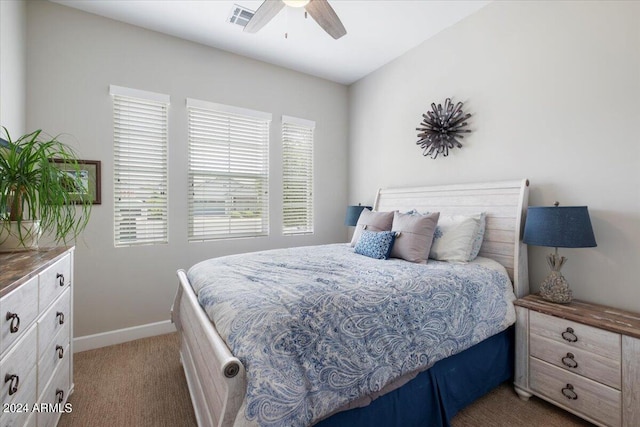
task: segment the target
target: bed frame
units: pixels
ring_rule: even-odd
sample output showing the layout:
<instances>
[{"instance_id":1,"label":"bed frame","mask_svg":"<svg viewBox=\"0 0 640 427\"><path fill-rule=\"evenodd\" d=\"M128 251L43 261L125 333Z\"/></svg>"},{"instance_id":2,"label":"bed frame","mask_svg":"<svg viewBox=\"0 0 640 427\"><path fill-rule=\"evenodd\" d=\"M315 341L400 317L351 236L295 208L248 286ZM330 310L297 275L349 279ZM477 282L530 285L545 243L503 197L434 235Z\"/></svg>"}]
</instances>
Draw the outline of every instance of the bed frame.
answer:
<instances>
[{"instance_id":1,"label":"bed frame","mask_svg":"<svg viewBox=\"0 0 640 427\"><path fill-rule=\"evenodd\" d=\"M382 211L399 210L438 211L442 214L466 214L486 212L486 229L482 246L479 255L496 260L506 268L513 283L515 295L519 298L529 294L527 262L527 249L521 240L528 199L528 179L513 181L406 188L380 189L377 194L373 210ZM244 366L230 351L199 303L184 270L178 270L179 285L172 310L172 317L181 337L181 358L197 420L199 426L232 426L245 395L246 387L246 376Z\"/></svg>"}]
</instances>

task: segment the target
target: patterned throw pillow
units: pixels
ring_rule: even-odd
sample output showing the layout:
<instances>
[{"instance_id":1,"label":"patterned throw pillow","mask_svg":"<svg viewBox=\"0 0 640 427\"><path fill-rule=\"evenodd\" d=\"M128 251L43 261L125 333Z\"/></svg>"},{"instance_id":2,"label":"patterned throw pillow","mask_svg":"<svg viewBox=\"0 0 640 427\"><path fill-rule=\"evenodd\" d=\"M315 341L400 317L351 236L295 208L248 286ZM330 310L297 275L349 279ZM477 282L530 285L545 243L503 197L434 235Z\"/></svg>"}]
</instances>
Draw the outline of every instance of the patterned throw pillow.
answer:
<instances>
[{"instance_id":1,"label":"patterned throw pillow","mask_svg":"<svg viewBox=\"0 0 640 427\"><path fill-rule=\"evenodd\" d=\"M391 253L396 236L396 232L388 231L376 232L363 229L360 238L355 247L355 252L365 256L377 259L388 259Z\"/></svg>"}]
</instances>

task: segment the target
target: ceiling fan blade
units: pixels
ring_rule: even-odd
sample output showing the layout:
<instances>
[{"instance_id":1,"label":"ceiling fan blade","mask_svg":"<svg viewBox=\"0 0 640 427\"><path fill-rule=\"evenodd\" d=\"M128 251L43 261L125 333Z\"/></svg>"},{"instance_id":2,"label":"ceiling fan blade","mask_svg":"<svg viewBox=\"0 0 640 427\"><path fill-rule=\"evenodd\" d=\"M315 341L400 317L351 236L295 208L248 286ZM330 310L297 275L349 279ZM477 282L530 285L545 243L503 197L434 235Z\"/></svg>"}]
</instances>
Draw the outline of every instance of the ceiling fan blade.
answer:
<instances>
[{"instance_id":1,"label":"ceiling fan blade","mask_svg":"<svg viewBox=\"0 0 640 427\"><path fill-rule=\"evenodd\" d=\"M265 0L256 11L251 19L244 28L243 32L255 33L268 23L271 19L275 17L278 13L285 5L281 0Z\"/></svg>"},{"instance_id":2,"label":"ceiling fan blade","mask_svg":"<svg viewBox=\"0 0 640 427\"><path fill-rule=\"evenodd\" d=\"M346 30L336 13L326 0L311 0L305 7L306 10L317 23L330 35L335 39L339 39L346 34Z\"/></svg>"}]
</instances>

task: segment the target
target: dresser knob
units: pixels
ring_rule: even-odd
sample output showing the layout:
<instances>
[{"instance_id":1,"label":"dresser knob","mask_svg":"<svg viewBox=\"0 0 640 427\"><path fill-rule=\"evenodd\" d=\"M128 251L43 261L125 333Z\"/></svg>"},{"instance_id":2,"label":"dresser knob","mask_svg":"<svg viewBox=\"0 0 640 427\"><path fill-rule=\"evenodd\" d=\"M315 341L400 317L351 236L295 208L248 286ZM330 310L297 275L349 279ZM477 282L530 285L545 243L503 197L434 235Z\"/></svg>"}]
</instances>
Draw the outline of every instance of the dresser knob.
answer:
<instances>
[{"instance_id":1,"label":"dresser knob","mask_svg":"<svg viewBox=\"0 0 640 427\"><path fill-rule=\"evenodd\" d=\"M15 394L18 390L19 384L19 377L18 375L14 375L6 374L5 377L5 383L9 382L9 393L7 394L11 395Z\"/></svg>"},{"instance_id":2,"label":"dresser knob","mask_svg":"<svg viewBox=\"0 0 640 427\"><path fill-rule=\"evenodd\" d=\"M20 319L17 313L15 313L7 312L6 316L6 320L9 321L10 319L10 333L14 333L18 332L20 324Z\"/></svg>"},{"instance_id":3,"label":"dresser knob","mask_svg":"<svg viewBox=\"0 0 640 427\"><path fill-rule=\"evenodd\" d=\"M64 357L64 350L62 346L58 345L56 345L56 350L58 354L58 358L61 359Z\"/></svg>"},{"instance_id":4,"label":"dresser knob","mask_svg":"<svg viewBox=\"0 0 640 427\"><path fill-rule=\"evenodd\" d=\"M561 359L563 364L569 368L576 368L578 367L578 363L575 359L575 355L569 352L566 356Z\"/></svg>"},{"instance_id":5,"label":"dresser knob","mask_svg":"<svg viewBox=\"0 0 640 427\"><path fill-rule=\"evenodd\" d=\"M567 398L571 400L577 400L578 396L575 392L574 388L571 384L567 384L565 388L562 388L562 394Z\"/></svg>"},{"instance_id":6,"label":"dresser knob","mask_svg":"<svg viewBox=\"0 0 640 427\"><path fill-rule=\"evenodd\" d=\"M59 273L56 274L56 279L58 279L58 283L60 287L63 287L65 284L65 279L63 274Z\"/></svg>"},{"instance_id":7,"label":"dresser knob","mask_svg":"<svg viewBox=\"0 0 640 427\"><path fill-rule=\"evenodd\" d=\"M59 324L62 325L64 324L64 313L60 312L56 312L56 316L58 319Z\"/></svg>"},{"instance_id":8,"label":"dresser knob","mask_svg":"<svg viewBox=\"0 0 640 427\"><path fill-rule=\"evenodd\" d=\"M57 402L60 404L64 401L64 391L60 389L56 389Z\"/></svg>"},{"instance_id":9,"label":"dresser knob","mask_svg":"<svg viewBox=\"0 0 640 427\"><path fill-rule=\"evenodd\" d=\"M562 332L562 334L561 334L563 339L569 342L577 342L578 338L575 334L573 329L569 327L567 327L566 331Z\"/></svg>"}]
</instances>

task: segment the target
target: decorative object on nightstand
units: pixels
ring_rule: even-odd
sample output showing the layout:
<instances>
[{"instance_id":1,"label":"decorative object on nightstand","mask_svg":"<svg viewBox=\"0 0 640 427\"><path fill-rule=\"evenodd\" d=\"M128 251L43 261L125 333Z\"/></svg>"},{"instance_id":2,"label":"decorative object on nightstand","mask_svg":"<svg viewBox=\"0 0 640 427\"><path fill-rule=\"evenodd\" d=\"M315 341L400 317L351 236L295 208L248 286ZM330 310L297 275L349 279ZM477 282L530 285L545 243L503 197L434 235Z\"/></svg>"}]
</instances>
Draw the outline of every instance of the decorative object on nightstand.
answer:
<instances>
[{"instance_id":1,"label":"decorative object on nightstand","mask_svg":"<svg viewBox=\"0 0 640 427\"><path fill-rule=\"evenodd\" d=\"M450 98L446 98L444 105L431 103L432 110L423 115L423 120L420 124L421 127L415 129L421 133L417 134L420 139L415 143L423 150L423 156L430 156L433 160L440 154L446 157L449 153L449 149L463 147L459 140L465 137L461 133L470 133L472 130L462 129L469 124L465 121L472 116L469 113L465 114L462 110L463 103L459 102L454 105Z\"/></svg>"},{"instance_id":2,"label":"decorative object on nightstand","mask_svg":"<svg viewBox=\"0 0 640 427\"><path fill-rule=\"evenodd\" d=\"M572 293L565 278L560 271L567 258L563 256L558 257L558 247L571 248L597 247L588 211L587 206L560 206L556 201L553 207L528 207L523 242L530 245L550 247L555 247L555 253L547 255L547 260L552 270L549 275L540 286L540 296L548 301L565 304L572 301Z\"/></svg>"},{"instance_id":3,"label":"decorative object on nightstand","mask_svg":"<svg viewBox=\"0 0 640 427\"><path fill-rule=\"evenodd\" d=\"M356 226L360 215L365 208L371 210L371 206L363 206L360 204L356 206L354 205L348 206L345 219L345 225L352 227Z\"/></svg>"}]
</instances>

